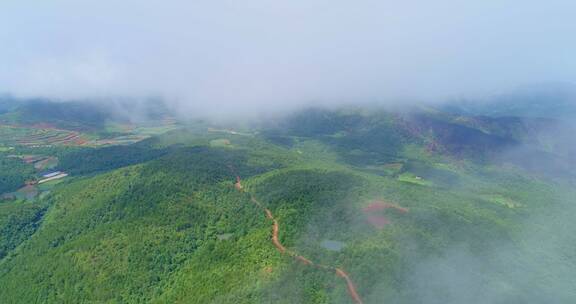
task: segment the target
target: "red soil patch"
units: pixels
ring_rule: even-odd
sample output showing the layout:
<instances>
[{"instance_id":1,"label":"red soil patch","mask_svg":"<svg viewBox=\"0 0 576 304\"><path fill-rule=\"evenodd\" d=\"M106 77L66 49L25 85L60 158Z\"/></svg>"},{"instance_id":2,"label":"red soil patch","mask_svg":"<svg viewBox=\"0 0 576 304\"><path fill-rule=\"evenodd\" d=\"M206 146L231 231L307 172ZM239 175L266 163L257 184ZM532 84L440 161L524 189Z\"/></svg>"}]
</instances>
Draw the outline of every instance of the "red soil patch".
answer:
<instances>
[{"instance_id":1,"label":"red soil patch","mask_svg":"<svg viewBox=\"0 0 576 304\"><path fill-rule=\"evenodd\" d=\"M61 141L69 141L79 136L77 135L79 134L73 133L67 135L63 138L59 140Z\"/></svg>"},{"instance_id":2,"label":"red soil patch","mask_svg":"<svg viewBox=\"0 0 576 304\"><path fill-rule=\"evenodd\" d=\"M77 134L73 134L68 138L66 138L66 139L62 141L62 144L72 145L77 143L75 142L79 139L80 135L76 133Z\"/></svg>"},{"instance_id":3,"label":"red soil patch","mask_svg":"<svg viewBox=\"0 0 576 304\"><path fill-rule=\"evenodd\" d=\"M237 175L236 184L235 182L235 187L238 191L242 191L243 187L242 187L240 178Z\"/></svg>"},{"instance_id":4,"label":"red soil patch","mask_svg":"<svg viewBox=\"0 0 576 304\"><path fill-rule=\"evenodd\" d=\"M409 212L409 209L390 203L380 200L375 200L367 206L363 208L363 212L368 213L375 212L387 209L393 209L398 211L402 213L406 213Z\"/></svg>"},{"instance_id":5,"label":"red soil patch","mask_svg":"<svg viewBox=\"0 0 576 304\"><path fill-rule=\"evenodd\" d=\"M77 145L85 145L87 142L87 140L83 138L79 137L75 139L74 143Z\"/></svg>"},{"instance_id":6,"label":"red soil patch","mask_svg":"<svg viewBox=\"0 0 576 304\"><path fill-rule=\"evenodd\" d=\"M381 213L385 210L390 209L402 213L408 213L409 209L402 207L392 203L386 202L382 200L374 200L367 206L362 209L367 218L366 218L369 223L375 227L379 229L383 228L391 222ZM372 214L376 212L378 214Z\"/></svg>"},{"instance_id":7,"label":"red soil patch","mask_svg":"<svg viewBox=\"0 0 576 304\"><path fill-rule=\"evenodd\" d=\"M371 216L367 216L367 221L375 227L381 229L385 227L386 225L390 224L390 221L386 218L383 216L373 215L369 215Z\"/></svg>"},{"instance_id":8,"label":"red soil patch","mask_svg":"<svg viewBox=\"0 0 576 304\"><path fill-rule=\"evenodd\" d=\"M362 209L365 213L367 213L379 211L383 210L387 208L387 203L384 203L374 202L370 204Z\"/></svg>"}]
</instances>

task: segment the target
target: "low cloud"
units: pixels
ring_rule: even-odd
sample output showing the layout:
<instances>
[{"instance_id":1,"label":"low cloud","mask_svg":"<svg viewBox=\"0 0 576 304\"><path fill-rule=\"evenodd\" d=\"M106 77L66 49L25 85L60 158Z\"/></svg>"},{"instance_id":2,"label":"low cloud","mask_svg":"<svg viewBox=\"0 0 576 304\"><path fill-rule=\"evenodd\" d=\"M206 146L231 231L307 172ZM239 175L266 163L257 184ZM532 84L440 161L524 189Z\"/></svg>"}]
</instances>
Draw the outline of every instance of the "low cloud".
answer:
<instances>
[{"instance_id":1,"label":"low cloud","mask_svg":"<svg viewBox=\"0 0 576 304\"><path fill-rule=\"evenodd\" d=\"M576 6L573 1L557 0L540 3L515 0L471 3L449 0L433 1L414 0L408 1L275 1L265 0L231 1L111 1L86 1L56 0L41 2L23 0L0 3L0 36L5 47L0 52L0 90L20 96L45 96L55 98L87 98L113 96L163 96L189 112L222 113L249 113L257 111L290 109L300 105L362 102L423 101L491 93L504 88L530 82L571 81L576 80L576 43L569 39L576 29L572 14Z\"/></svg>"}]
</instances>

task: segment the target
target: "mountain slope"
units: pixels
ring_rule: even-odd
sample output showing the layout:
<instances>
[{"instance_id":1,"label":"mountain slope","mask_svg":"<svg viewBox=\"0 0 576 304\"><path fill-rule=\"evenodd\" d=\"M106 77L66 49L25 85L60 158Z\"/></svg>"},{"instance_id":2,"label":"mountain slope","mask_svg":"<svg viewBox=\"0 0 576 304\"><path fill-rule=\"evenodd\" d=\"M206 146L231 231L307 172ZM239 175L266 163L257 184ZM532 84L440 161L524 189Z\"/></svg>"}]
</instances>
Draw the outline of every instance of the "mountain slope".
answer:
<instances>
[{"instance_id":1,"label":"mountain slope","mask_svg":"<svg viewBox=\"0 0 576 304\"><path fill-rule=\"evenodd\" d=\"M576 248L571 232L575 225L567 218L573 209L574 192L570 179L562 176L550 180L536 168L527 168L493 157L498 151L490 147L496 141L504 152L525 144L503 123L497 125L501 132L486 132L484 127L447 115L424 113L359 112L314 110L263 131L183 128L131 146L95 149L86 147L67 155L88 156L92 161L85 165L72 159L61 164L73 173L70 180L56 185L50 194L23 208L21 217L7 222L0 217L0 227L24 227L0 231L21 231L4 245L6 256L0 260L0 298L7 303L109 302L116 303L354 303L346 281L335 269L345 272L364 303L484 303L486 298L495 303L568 302L576 296L568 286L575 283L570 273L576 271L571 254Z\"/></svg>"}]
</instances>

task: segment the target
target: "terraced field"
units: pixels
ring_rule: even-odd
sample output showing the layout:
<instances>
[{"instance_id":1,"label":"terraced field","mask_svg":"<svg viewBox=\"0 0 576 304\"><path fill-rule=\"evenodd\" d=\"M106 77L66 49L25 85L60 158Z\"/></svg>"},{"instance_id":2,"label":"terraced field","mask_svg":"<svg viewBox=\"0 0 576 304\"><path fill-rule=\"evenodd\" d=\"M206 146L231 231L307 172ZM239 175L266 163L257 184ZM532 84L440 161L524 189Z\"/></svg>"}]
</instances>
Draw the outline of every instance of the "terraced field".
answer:
<instances>
[{"instance_id":1,"label":"terraced field","mask_svg":"<svg viewBox=\"0 0 576 304\"><path fill-rule=\"evenodd\" d=\"M166 119L156 122L147 122L139 124L120 124L112 123L106 129L102 130L104 134L109 133L115 136L103 136L99 132L92 133L88 133L57 128L48 124L22 125L0 124L0 146L4 146L3 149L7 149L12 146L42 147L59 146L89 146L93 147L131 144L175 129L177 125L174 120Z\"/></svg>"},{"instance_id":2,"label":"terraced field","mask_svg":"<svg viewBox=\"0 0 576 304\"><path fill-rule=\"evenodd\" d=\"M47 126L26 126L4 125L0 125L0 140L3 145L18 145L35 147L36 146L71 145L85 145L88 140L86 136L78 132L54 128Z\"/></svg>"}]
</instances>

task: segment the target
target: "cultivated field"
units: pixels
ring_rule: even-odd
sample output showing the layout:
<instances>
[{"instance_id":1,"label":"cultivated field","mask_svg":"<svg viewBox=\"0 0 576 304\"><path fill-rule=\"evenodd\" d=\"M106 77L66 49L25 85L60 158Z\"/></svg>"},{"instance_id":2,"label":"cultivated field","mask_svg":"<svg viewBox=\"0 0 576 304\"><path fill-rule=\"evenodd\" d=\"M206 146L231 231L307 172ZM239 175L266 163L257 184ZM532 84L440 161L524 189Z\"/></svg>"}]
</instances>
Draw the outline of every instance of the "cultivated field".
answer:
<instances>
[{"instance_id":1,"label":"cultivated field","mask_svg":"<svg viewBox=\"0 0 576 304\"><path fill-rule=\"evenodd\" d=\"M0 143L4 145L19 145L33 147L42 147L60 145L86 145L88 138L84 135L75 131L64 130L51 127L48 125L44 125L22 126L8 125L0 125Z\"/></svg>"}]
</instances>

